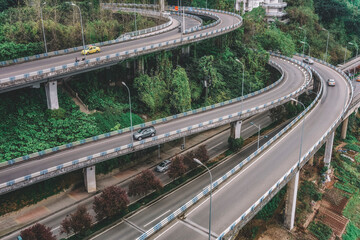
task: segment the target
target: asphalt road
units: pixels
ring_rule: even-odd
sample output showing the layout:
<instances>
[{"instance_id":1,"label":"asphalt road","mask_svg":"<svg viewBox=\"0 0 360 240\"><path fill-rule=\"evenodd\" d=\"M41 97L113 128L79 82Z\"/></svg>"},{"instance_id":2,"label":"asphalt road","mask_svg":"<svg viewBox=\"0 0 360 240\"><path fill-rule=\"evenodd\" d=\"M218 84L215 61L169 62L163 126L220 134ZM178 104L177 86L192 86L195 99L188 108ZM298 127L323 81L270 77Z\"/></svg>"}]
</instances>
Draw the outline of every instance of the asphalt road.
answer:
<instances>
[{"instance_id":1,"label":"asphalt road","mask_svg":"<svg viewBox=\"0 0 360 240\"><path fill-rule=\"evenodd\" d=\"M133 215L125 221L121 222L113 228L106 232L102 239L120 239L115 236L122 236L121 239L132 239L140 235L142 233L138 230L142 228L150 227L152 223L161 217L164 211L166 212L170 209L173 210L179 206L170 201L176 200L179 196L183 196L184 190L185 188L187 193L186 195L190 197L200 189L204 187L208 184L206 174L192 183L178 190L150 207L148 207ZM59 212L50 215L39 222L51 228L53 232L58 238L66 236L64 235L60 235L60 222L76 210L77 204L66 208ZM204 143L207 147L210 158L217 156L228 148L227 139L230 133L229 129L209 139ZM252 121L258 125L266 127L272 122L268 112L263 113L255 116L243 122L241 134L244 139L257 133L257 129L248 122ZM225 170L221 167L217 167L212 171L221 171L216 175L219 176L227 169L231 169L235 163L235 162L228 161L220 166L227 166ZM92 215L95 216L92 210L93 198L89 198L79 203L80 204L85 204ZM166 183L170 181L166 173L159 173L155 172L155 175L160 178L163 183ZM0 239L7 240L11 240L16 238L21 230L18 230ZM256 147L256 143L254 143L241 155L247 155L252 152L253 152ZM126 189L130 181L130 179L118 185ZM154 208L158 209L158 212L153 212ZM99 235L96 239L101 239ZM134 198L130 198L130 200L134 200Z\"/></svg>"},{"instance_id":2,"label":"asphalt road","mask_svg":"<svg viewBox=\"0 0 360 240\"><path fill-rule=\"evenodd\" d=\"M291 129L289 133L270 146L265 152L255 159L243 169L235 176L220 186L213 195L212 208L212 235L218 236L249 208L298 161L301 130L301 124ZM341 114L348 98L349 91L346 83L336 71L316 63L312 66L322 75L324 79L332 78L336 80L337 86L331 88L326 85L327 93L327 99L317 105L306 118L305 125L302 153L306 153L322 136ZM184 220L176 220L171 224L154 236L152 239L190 239L194 240L199 239L204 239L208 232L208 218L209 204L208 199L199 204L189 212L186 213Z\"/></svg>"},{"instance_id":3,"label":"asphalt road","mask_svg":"<svg viewBox=\"0 0 360 240\"><path fill-rule=\"evenodd\" d=\"M24 74L67 64L74 63L75 58L81 56L80 50L79 52L71 53L59 56L55 56L48 58L6 66L1 68L0 75L0 79ZM156 35L111 45L103 46L101 48L101 52L96 54L89 55L85 58L90 59L100 57L119 52L136 49L137 48L181 38L182 33L179 33L177 27L176 29ZM214 13L219 16L221 20L219 24L204 30L198 31L191 33L185 35L186 37L219 29L226 27L239 22L239 19L230 15L222 13ZM187 20L194 24L194 19ZM184 25L188 28L187 24Z\"/></svg>"},{"instance_id":4,"label":"asphalt road","mask_svg":"<svg viewBox=\"0 0 360 240\"><path fill-rule=\"evenodd\" d=\"M155 125L158 134L161 134L185 127L221 117L240 111L242 109L246 110L273 101L294 91L304 84L305 78L303 73L298 66L289 63L289 62L276 58L271 58L286 70L284 81L272 89L266 92L245 100L243 102L243 108L241 102L239 102L221 107L208 111L176 119L163 124ZM93 154L125 145L131 142L131 133L129 132L94 142L78 146L74 148L55 153L36 160L32 160L20 163L15 165L0 169L0 183L2 183L24 176L55 166Z\"/></svg>"}]
</instances>

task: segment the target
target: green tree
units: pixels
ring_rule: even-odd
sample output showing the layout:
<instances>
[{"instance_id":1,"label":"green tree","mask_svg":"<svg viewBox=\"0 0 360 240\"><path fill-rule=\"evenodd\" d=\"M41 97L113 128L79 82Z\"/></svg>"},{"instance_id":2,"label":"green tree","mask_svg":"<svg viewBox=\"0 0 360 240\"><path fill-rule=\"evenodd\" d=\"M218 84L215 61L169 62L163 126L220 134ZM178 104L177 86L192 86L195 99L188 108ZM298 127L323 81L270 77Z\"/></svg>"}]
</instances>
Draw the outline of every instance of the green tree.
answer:
<instances>
[{"instance_id":1,"label":"green tree","mask_svg":"<svg viewBox=\"0 0 360 240\"><path fill-rule=\"evenodd\" d=\"M176 113L183 112L190 109L191 107L191 94L189 84L189 80L187 76L187 74L184 68L178 66L173 72L171 81L170 90L172 92L172 96L168 96L170 97L170 102L172 107Z\"/></svg>"}]
</instances>

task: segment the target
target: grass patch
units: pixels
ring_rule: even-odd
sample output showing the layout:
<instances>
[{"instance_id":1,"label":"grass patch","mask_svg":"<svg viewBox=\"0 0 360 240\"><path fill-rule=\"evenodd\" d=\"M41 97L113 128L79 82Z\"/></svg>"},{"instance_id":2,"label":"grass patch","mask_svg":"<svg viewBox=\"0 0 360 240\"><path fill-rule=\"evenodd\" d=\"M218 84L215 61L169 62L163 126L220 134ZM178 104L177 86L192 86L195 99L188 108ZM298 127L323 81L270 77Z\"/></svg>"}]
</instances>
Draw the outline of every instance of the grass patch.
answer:
<instances>
[{"instance_id":1,"label":"grass patch","mask_svg":"<svg viewBox=\"0 0 360 240\"><path fill-rule=\"evenodd\" d=\"M344 234L342 235L342 239L345 240L349 240L360 239L360 229L357 227L350 221L346 228L346 230Z\"/></svg>"},{"instance_id":2,"label":"grass patch","mask_svg":"<svg viewBox=\"0 0 360 240\"><path fill-rule=\"evenodd\" d=\"M348 203L343 211L343 215L352 221L355 226L359 228L360 228L360 213L359 215L360 209L360 194L358 190L357 193L352 196Z\"/></svg>"}]
</instances>

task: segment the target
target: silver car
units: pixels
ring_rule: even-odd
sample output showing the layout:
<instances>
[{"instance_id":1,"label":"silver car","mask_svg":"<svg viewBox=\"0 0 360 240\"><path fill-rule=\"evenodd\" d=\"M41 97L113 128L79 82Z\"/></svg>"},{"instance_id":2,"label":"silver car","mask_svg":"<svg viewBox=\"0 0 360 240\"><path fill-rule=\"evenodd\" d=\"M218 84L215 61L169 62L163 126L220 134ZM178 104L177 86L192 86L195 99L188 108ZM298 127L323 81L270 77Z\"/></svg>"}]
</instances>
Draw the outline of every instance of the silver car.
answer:
<instances>
[{"instance_id":1,"label":"silver car","mask_svg":"<svg viewBox=\"0 0 360 240\"><path fill-rule=\"evenodd\" d=\"M133 138L136 140L140 140L139 141L147 137L151 137L155 136L156 132L155 128L153 126L149 126L151 127L142 128L138 130L138 131L133 134Z\"/></svg>"},{"instance_id":2,"label":"silver car","mask_svg":"<svg viewBox=\"0 0 360 240\"><path fill-rule=\"evenodd\" d=\"M305 63L309 64L310 65L314 64L314 61L312 59L306 58L302 61Z\"/></svg>"},{"instance_id":3,"label":"silver car","mask_svg":"<svg viewBox=\"0 0 360 240\"><path fill-rule=\"evenodd\" d=\"M155 171L162 173L163 172L167 171L171 163L171 160L166 160L162 161L157 167L156 165Z\"/></svg>"}]
</instances>

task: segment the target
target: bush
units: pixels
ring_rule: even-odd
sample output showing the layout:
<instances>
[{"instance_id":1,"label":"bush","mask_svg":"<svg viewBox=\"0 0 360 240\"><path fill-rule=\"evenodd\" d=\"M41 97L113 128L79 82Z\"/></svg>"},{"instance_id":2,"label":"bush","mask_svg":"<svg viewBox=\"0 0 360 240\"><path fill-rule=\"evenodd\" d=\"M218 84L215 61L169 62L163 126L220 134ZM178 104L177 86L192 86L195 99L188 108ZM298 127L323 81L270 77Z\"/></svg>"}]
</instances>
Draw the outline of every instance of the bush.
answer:
<instances>
[{"instance_id":1,"label":"bush","mask_svg":"<svg viewBox=\"0 0 360 240\"><path fill-rule=\"evenodd\" d=\"M312 222L309 227L309 229L313 235L317 237L320 240L327 240L331 237L332 233L332 229L328 226L320 222Z\"/></svg>"},{"instance_id":2,"label":"bush","mask_svg":"<svg viewBox=\"0 0 360 240\"><path fill-rule=\"evenodd\" d=\"M128 195L131 196L142 195L146 195L149 191L154 190L160 190L163 186L159 178L155 176L153 172L151 170L147 169L147 170L142 171L140 175L139 175L134 179L130 182L129 187Z\"/></svg>"},{"instance_id":3,"label":"bush","mask_svg":"<svg viewBox=\"0 0 360 240\"><path fill-rule=\"evenodd\" d=\"M239 139L234 139L236 138L229 137L228 140L228 142L230 150L235 151L233 152L240 150L242 147L244 142L243 138L240 137Z\"/></svg>"},{"instance_id":4,"label":"bush","mask_svg":"<svg viewBox=\"0 0 360 240\"><path fill-rule=\"evenodd\" d=\"M128 196L127 195L125 190L124 190L120 187L115 186L112 186L105 188L101 195L99 197L95 197L94 199L93 208L96 214L96 218L97 220L101 220L105 218L110 218L115 216L119 214L123 214L126 212L127 208L127 204L129 204Z\"/></svg>"},{"instance_id":5,"label":"bush","mask_svg":"<svg viewBox=\"0 0 360 240\"><path fill-rule=\"evenodd\" d=\"M181 155L177 155L176 157L172 159L172 162L169 168L168 174L171 179L175 179L182 176L187 170L187 169L183 162L183 156Z\"/></svg>"},{"instance_id":6,"label":"bush","mask_svg":"<svg viewBox=\"0 0 360 240\"><path fill-rule=\"evenodd\" d=\"M56 240L56 238L51 231L51 229L50 228L43 225L43 224L38 223L20 232L20 234L23 240Z\"/></svg>"}]
</instances>

